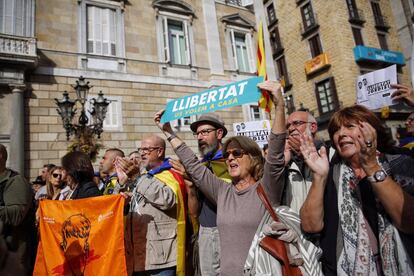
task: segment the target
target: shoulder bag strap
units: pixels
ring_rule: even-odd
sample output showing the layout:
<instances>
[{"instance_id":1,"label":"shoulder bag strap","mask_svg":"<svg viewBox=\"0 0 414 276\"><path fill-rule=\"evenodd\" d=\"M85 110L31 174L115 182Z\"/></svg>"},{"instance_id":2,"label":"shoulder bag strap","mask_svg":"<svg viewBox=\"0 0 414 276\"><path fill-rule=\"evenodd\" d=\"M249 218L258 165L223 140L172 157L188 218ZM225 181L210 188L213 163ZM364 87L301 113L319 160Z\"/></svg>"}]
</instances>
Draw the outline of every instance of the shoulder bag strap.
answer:
<instances>
[{"instance_id":1,"label":"shoulder bag strap","mask_svg":"<svg viewBox=\"0 0 414 276\"><path fill-rule=\"evenodd\" d=\"M256 189L259 197L263 203L265 207L273 219L275 221L279 221L277 216L271 205L269 200L260 182Z\"/></svg>"}]
</instances>

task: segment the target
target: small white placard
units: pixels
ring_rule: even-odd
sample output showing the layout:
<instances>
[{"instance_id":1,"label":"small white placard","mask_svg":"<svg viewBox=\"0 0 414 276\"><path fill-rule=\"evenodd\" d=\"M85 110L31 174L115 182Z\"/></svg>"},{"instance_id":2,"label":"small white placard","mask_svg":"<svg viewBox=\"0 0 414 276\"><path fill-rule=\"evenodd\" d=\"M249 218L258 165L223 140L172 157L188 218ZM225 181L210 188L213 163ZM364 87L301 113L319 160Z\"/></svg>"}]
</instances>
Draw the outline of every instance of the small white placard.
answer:
<instances>
[{"instance_id":1,"label":"small white placard","mask_svg":"<svg viewBox=\"0 0 414 276\"><path fill-rule=\"evenodd\" d=\"M372 110L381 108L385 106L389 106L399 103L391 99L391 95L395 90L390 87L391 84L397 84L397 76L396 65L392 65L384 69L382 69L359 76L356 83L357 97L357 104L363 105Z\"/></svg>"},{"instance_id":2,"label":"small white placard","mask_svg":"<svg viewBox=\"0 0 414 276\"><path fill-rule=\"evenodd\" d=\"M271 128L270 127L270 122L267 120L262 120L260 121L253 121L247 122L233 123L233 127L234 133L237 136L246 136L250 138L256 142L262 149L264 145L268 143L268 136L270 133Z\"/></svg>"}]
</instances>

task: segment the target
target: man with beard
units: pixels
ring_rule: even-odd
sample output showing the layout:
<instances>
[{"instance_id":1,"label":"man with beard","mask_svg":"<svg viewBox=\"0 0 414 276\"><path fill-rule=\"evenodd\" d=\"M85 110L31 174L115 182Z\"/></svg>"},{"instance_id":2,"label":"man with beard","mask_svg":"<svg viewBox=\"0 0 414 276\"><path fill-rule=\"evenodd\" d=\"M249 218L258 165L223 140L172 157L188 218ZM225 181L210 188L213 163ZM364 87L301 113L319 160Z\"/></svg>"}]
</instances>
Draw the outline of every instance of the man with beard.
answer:
<instances>
[{"instance_id":1,"label":"man with beard","mask_svg":"<svg viewBox=\"0 0 414 276\"><path fill-rule=\"evenodd\" d=\"M227 131L222 120L214 113L202 115L199 120L191 124L190 128L198 142L198 148L203 161L208 168L217 176L225 180L230 183L230 179L225 162L222 155L222 139L226 136ZM199 217L200 228L198 237L199 259L201 275L220 275L220 248L218 231L216 221L216 207L199 192L199 199L201 206Z\"/></svg>"},{"instance_id":2,"label":"man with beard","mask_svg":"<svg viewBox=\"0 0 414 276\"><path fill-rule=\"evenodd\" d=\"M300 135L308 135L312 137L317 149L318 149L323 145L322 141L315 139L316 133L318 129L317 123L314 117L309 112L303 111L297 111L290 114L287 120L286 128L288 133L285 149L285 163L287 167L286 174L287 179L283 196L282 204L290 207L295 211L299 213L299 211L303 203L306 198L311 185L312 184L311 171L306 165L300 150Z\"/></svg>"}]
</instances>

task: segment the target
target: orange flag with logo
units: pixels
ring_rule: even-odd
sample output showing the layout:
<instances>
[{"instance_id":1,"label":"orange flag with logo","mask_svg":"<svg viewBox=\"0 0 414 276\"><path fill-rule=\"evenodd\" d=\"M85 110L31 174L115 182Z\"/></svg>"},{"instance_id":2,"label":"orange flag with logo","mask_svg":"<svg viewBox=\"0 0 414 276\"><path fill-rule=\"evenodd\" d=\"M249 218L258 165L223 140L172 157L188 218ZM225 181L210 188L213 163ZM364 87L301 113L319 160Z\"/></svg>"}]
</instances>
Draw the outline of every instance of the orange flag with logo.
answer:
<instances>
[{"instance_id":1,"label":"orange flag with logo","mask_svg":"<svg viewBox=\"0 0 414 276\"><path fill-rule=\"evenodd\" d=\"M124 235L123 214L124 198L119 195L111 195L75 200L58 201L54 200L40 200L39 209L40 239L37 254L35 267L33 275L78 275L127 275L124 244Z\"/></svg>"}]
</instances>

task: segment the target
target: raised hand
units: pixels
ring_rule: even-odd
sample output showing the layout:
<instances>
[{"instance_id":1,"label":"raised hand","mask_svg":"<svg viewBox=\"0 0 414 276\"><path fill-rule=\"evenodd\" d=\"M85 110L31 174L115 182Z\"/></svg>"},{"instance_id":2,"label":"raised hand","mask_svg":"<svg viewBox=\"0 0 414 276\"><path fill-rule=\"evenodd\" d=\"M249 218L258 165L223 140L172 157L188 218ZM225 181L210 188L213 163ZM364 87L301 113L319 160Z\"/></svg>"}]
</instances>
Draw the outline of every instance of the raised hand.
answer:
<instances>
[{"instance_id":1,"label":"raised hand","mask_svg":"<svg viewBox=\"0 0 414 276\"><path fill-rule=\"evenodd\" d=\"M402 100L412 107L414 107L414 91L412 87L407 86L399 84L391 84L391 87L397 89L391 96L393 100Z\"/></svg>"},{"instance_id":2,"label":"raised hand","mask_svg":"<svg viewBox=\"0 0 414 276\"><path fill-rule=\"evenodd\" d=\"M161 121L161 118L165 111L165 109L163 109L159 111L154 115L154 121L157 126L164 132L166 132L172 134L174 133L171 126L169 122L163 123L159 122Z\"/></svg>"},{"instance_id":3,"label":"raised hand","mask_svg":"<svg viewBox=\"0 0 414 276\"><path fill-rule=\"evenodd\" d=\"M367 175L371 175L378 169L379 165L377 159L377 135L376 131L369 123L365 122L360 122L358 126L360 131L362 135L358 135L356 138L360 146L360 151L359 156L362 167Z\"/></svg>"},{"instance_id":4,"label":"raised hand","mask_svg":"<svg viewBox=\"0 0 414 276\"><path fill-rule=\"evenodd\" d=\"M126 158L118 157L116 157L114 162L118 177L119 182L122 184L126 183L125 182L121 182L120 177L120 175L123 181L123 177L124 177L128 178L125 181L130 177L134 177L133 176L138 174L139 172L139 167L135 166L134 162Z\"/></svg>"},{"instance_id":5,"label":"raised hand","mask_svg":"<svg viewBox=\"0 0 414 276\"><path fill-rule=\"evenodd\" d=\"M188 180L190 179L186 172L184 167L180 161L179 160L169 159L169 163L172 167L172 169L178 173L183 176L184 179Z\"/></svg>"},{"instance_id":6,"label":"raised hand","mask_svg":"<svg viewBox=\"0 0 414 276\"><path fill-rule=\"evenodd\" d=\"M326 149L323 145L320 149L318 154L312 138L308 135L301 135L300 139L301 143L300 149L304 159L308 167L312 170L314 177L316 176L326 178L328 174L329 170L329 163L327 155Z\"/></svg>"},{"instance_id":7,"label":"raised hand","mask_svg":"<svg viewBox=\"0 0 414 276\"><path fill-rule=\"evenodd\" d=\"M280 83L275 81L268 81L270 80L258 84L258 86L259 88L265 90L269 92L270 93L268 93L271 98L271 99L275 106L279 106L279 105L283 106L284 105L284 101L282 93L282 87Z\"/></svg>"}]
</instances>

